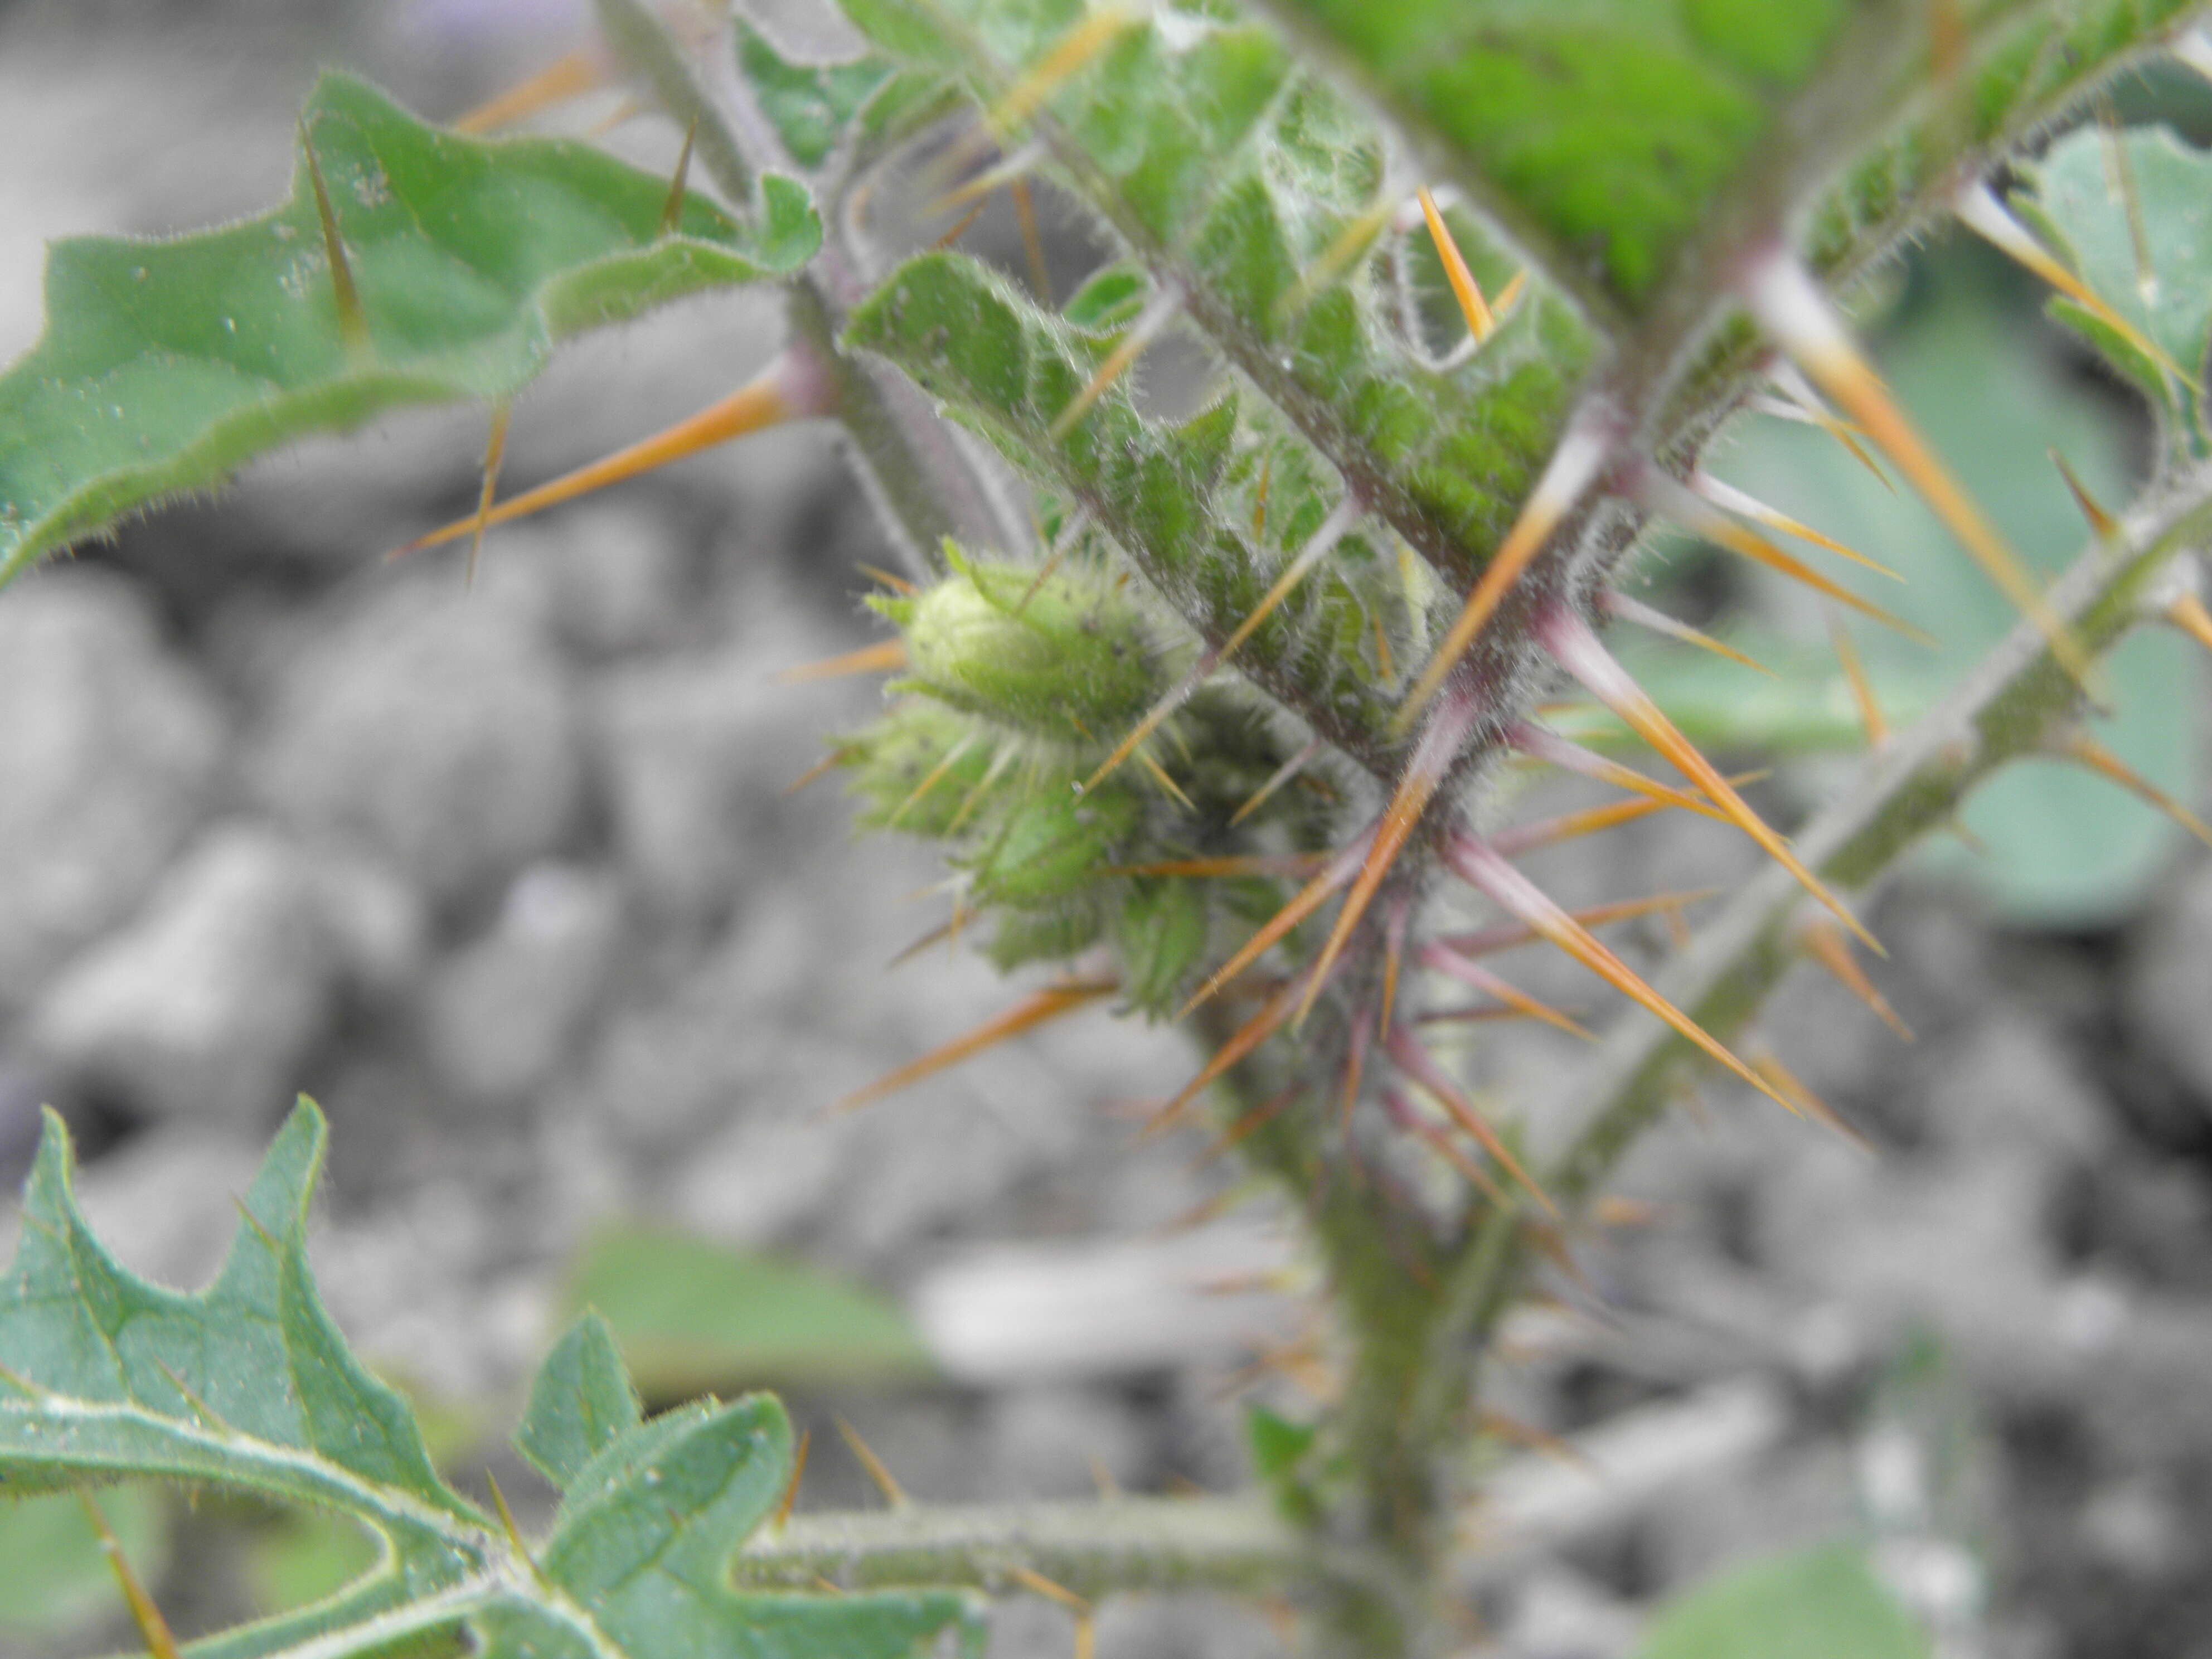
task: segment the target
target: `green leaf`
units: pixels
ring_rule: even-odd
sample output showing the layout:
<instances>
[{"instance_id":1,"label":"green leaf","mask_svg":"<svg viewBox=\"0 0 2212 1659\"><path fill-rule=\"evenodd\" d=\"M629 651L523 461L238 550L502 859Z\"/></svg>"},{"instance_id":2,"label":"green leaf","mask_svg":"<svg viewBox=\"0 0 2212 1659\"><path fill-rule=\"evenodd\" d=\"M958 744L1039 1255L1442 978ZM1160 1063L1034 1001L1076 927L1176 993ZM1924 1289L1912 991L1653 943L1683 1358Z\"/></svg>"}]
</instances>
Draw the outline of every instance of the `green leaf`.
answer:
<instances>
[{"instance_id":1,"label":"green leaf","mask_svg":"<svg viewBox=\"0 0 2212 1659\"><path fill-rule=\"evenodd\" d=\"M61 1635L113 1607L116 1583L88 1514L75 1495L51 1494L0 1502L0 1636L35 1637ZM143 1582L157 1582L167 1566L167 1540L161 1496L146 1486L134 1485L105 1488L99 1495L100 1507L125 1556Z\"/></svg>"},{"instance_id":2,"label":"green leaf","mask_svg":"<svg viewBox=\"0 0 2212 1659\"><path fill-rule=\"evenodd\" d=\"M810 171L819 169L837 148L856 116L898 71L891 63L873 56L838 63L814 64L799 62L783 54L766 35L740 17L732 21L737 70L751 88L757 105L793 161Z\"/></svg>"},{"instance_id":3,"label":"green leaf","mask_svg":"<svg viewBox=\"0 0 2212 1659\"><path fill-rule=\"evenodd\" d=\"M2212 344L2212 158L2161 128L2111 134L2091 125L2055 143L2040 163L2023 169L2027 192L2019 203L2056 251L2096 295L2154 342L2178 367L2201 381ZM2077 331L2172 417L2185 453L2201 456L2212 450L2212 435L2202 392L2190 388L2109 324L2074 301L2060 298L2051 302L2054 313Z\"/></svg>"},{"instance_id":4,"label":"green leaf","mask_svg":"<svg viewBox=\"0 0 2212 1659\"><path fill-rule=\"evenodd\" d=\"M642 1225L601 1229L586 1242L571 1273L571 1304L596 1309L633 1373L649 1395L661 1399L734 1384L769 1381L814 1383L927 1376L933 1368L927 1350L899 1310L879 1294L819 1270L758 1254L728 1250L689 1234Z\"/></svg>"},{"instance_id":5,"label":"green leaf","mask_svg":"<svg viewBox=\"0 0 2212 1659\"><path fill-rule=\"evenodd\" d=\"M1933 1650L1926 1634L1876 1578L1861 1546L1838 1543L1735 1570L1695 1589L1662 1610L1638 1652L1638 1659L1928 1659Z\"/></svg>"},{"instance_id":6,"label":"green leaf","mask_svg":"<svg viewBox=\"0 0 2212 1659\"><path fill-rule=\"evenodd\" d=\"M748 228L699 196L685 198L674 234L660 232L668 183L584 146L550 139L478 142L426 127L360 81L326 76L302 112L301 126L326 186L366 333L349 343L305 160L286 205L245 223L168 241L83 237L53 245L46 276L46 333L0 380L0 580L45 554L164 496L212 486L255 454L317 431L348 428L398 404L510 396L539 372L561 339L700 291L789 274L813 255L821 231L805 191L787 179L763 179L757 222Z\"/></svg>"},{"instance_id":7,"label":"green leaf","mask_svg":"<svg viewBox=\"0 0 2212 1659\"><path fill-rule=\"evenodd\" d=\"M1814 246L1823 269L1848 264L1934 202L1961 143L1988 144L2045 114L2184 9L2184 0L2096 0L2070 5L1999 0L1957 6L1969 70L1952 97L1923 96L1924 52L1900 50L1898 14L1872 0L1571 0L1540 5L1510 0L1270 0L1292 24L1324 45L1477 202L1534 246L1551 270L1597 307L1635 316L1650 308L1691 249L1714 231L1742 235L1730 198L1786 193L1858 159L1822 210Z\"/></svg>"},{"instance_id":8,"label":"green leaf","mask_svg":"<svg viewBox=\"0 0 2212 1659\"><path fill-rule=\"evenodd\" d=\"M792 1432L778 1403L759 1395L640 1423L618 1403L628 1392L590 1322L572 1334L541 1378L526 1430L532 1455L573 1472L551 1536L526 1560L514 1539L437 1476L405 1402L352 1357L314 1293L305 1253L305 1214L325 1144L321 1114L304 1101L283 1128L241 1206L242 1222L215 1285L194 1296L159 1289L122 1269L93 1237L71 1194L68 1137L52 1115L25 1196L21 1243L0 1291L0 1493L35 1493L135 1475L210 1483L357 1523L381 1542L375 1565L334 1596L192 1645L200 1659L313 1652L321 1659L391 1650L438 1636L464 1637L483 1656L672 1659L730 1651L781 1659L831 1652L869 1659L939 1651L945 1638L978 1652L981 1628L964 1597L926 1590L848 1595L743 1595L727 1587L728 1560L772 1510L792 1471Z\"/></svg>"},{"instance_id":9,"label":"green leaf","mask_svg":"<svg viewBox=\"0 0 2212 1659\"><path fill-rule=\"evenodd\" d=\"M567 1489L586 1462L642 1421L641 1403L604 1317L589 1310L576 1320L545 1359L533 1382L525 1414L515 1437L516 1448L555 1487Z\"/></svg>"}]
</instances>

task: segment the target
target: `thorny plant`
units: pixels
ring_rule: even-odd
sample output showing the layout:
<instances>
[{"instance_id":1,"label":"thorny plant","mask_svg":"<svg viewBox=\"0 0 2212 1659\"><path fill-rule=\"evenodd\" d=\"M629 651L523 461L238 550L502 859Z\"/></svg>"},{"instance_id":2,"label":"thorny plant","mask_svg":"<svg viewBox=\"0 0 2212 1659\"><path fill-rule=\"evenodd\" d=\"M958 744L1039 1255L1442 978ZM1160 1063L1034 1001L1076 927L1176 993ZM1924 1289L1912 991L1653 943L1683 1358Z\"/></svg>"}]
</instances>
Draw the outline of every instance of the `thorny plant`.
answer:
<instances>
[{"instance_id":1,"label":"thorny plant","mask_svg":"<svg viewBox=\"0 0 2212 1659\"><path fill-rule=\"evenodd\" d=\"M2212 166L2160 133L2063 126L2116 76L2162 52L2212 72L2212 46L2180 0L1272 0L1254 17L1232 0L843 0L863 43L817 62L744 20L600 0L604 41L459 125L477 132L619 81L685 133L672 185L566 143L434 132L342 77L307 105L293 200L264 219L171 244L80 240L53 250L45 340L0 383L0 570L9 574L155 498L209 486L254 452L410 400L477 397L493 410L478 510L416 545L460 538L777 422L835 421L909 567L872 602L892 636L823 670L895 673L883 716L833 746L872 825L939 841L953 865L951 939L1059 974L999 1018L882 1079L869 1098L1098 1000L1192 1030L1206 1058L1154 1125L1202 1112L1303 1213L1335 1316L1316 1420L1275 1433L1266 1499L793 1518L791 1431L774 1401L708 1401L644 1422L603 1327L586 1318L546 1362L518 1442L566 1497L550 1536L532 1545L442 1483L404 1405L349 1358L313 1293L300 1241L321 1123L304 1105L277 1139L219 1282L186 1297L132 1279L93 1241L70 1196L66 1142L51 1125L0 1309L0 1485L28 1492L137 1474L232 1485L355 1516L384 1540L380 1565L332 1601L191 1647L191 1652L337 1656L454 1638L495 1654L882 1654L981 1640L970 1590L1048 1592L1080 1607L1121 1589L1199 1585L1296 1600L1316 1653L1435 1654L1452 1641L1451 1565L1486 1359L1501 1319L1585 1233L1607 1172L1691 1068L1724 1071L1793 1113L1824 1114L1781 1065L1733 1047L1790 965L1809 957L1893 1020L1856 966L1856 896L2010 758L2061 752L2156 796L2078 730L2117 640L2161 619L2212 645L2197 556L2212 518L2202 373L2212 319L2212 264L2199 225ZM1877 624L1895 620L1784 544L1867 560L1713 477L1700 455L1731 417L1807 422L1923 495L2023 621L1917 726L1869 730L1869 753L1793 843L1770 829L1619 665L1601 633L1621 624L1713 645L1623 589L1647 531L1671 526L1762 563ZM2159 426L2155 472L2124 512L2081 493L2087 550L2047 587L2017 562L1853 343L1844 307L1863 275L1948 214L2049 282L2056 312L2145 393ZM788 341L759 377L684 424L543 489L497 497L508 402L563 336L703 288L779 283ZM1746 834L1773 860L1648 982L1593 930L1682 902L1665 894L1569 913L1521 872L1520 855L1662 810L1699 813ZM1431 1034L1507 1017L1582 1029L1500 975L1494 956L1542 940L1632 1002L1563 1099L1480 1103ZM1086 212L1114 256L1061 297L1046 270L1033 186ZM1601 704L1680 775L1669 783L1547 727L1545 702L1567 687ZM1510 822L1505 775L1531 762L1596 779L1619 799L1544 823ZM1133 368L1170 333L1196 346L1211 378L1184 414L1140 398ZM953 247L985 198L1005 191L1028 240L1027 271L1000 270ZM917 200L935 247L898 257L892 206ZM130 1589L150 1650L176 1651L143 1593Z\"/></svg>"}]
</instances>

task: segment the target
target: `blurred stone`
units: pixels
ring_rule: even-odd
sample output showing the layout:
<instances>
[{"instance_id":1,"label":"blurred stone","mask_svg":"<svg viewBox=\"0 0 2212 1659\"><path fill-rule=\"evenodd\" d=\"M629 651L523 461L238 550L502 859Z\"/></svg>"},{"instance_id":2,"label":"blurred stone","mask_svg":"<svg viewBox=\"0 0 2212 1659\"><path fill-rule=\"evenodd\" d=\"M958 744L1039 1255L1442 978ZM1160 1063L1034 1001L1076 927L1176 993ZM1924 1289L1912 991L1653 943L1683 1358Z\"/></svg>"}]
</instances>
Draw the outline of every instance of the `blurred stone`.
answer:
<instances>
[{"instance_id":1,"label":"blurred stone","mask_svg":"<svg viewBox=\"0 0 2212 1659\"><path fill-rule=\"evenodd\" d=\"M95 1234L127 1268L174 1290L196 1291L212 1279L240 1222L235 1201L247 1191L258 1168L262 1148L251 1139L179 1125L155 1129L86 1164L74 1182L76 1198Z\"/></svg>"},{"instance_id":2,"label":"blurred stone","mask_svg":"<svg viewBox=\"0 0 2212 1659\"><path fill-rule=\"evenodd\" d=\"M2000 1007L1990 1012L1944 1048L1928 1051L1923 1094L1927 1130L1936 1141L1964 1157L2028 1156L2045 1163L2093 1158L2112 1140L2112 1115L2097 1091L2043 1023L2027 1012Z\"/></svg>"},{"instance_id":3,"label":"blurred stone","mask_svg":"<svg viewBox=\"0 0 2212 1659\"><path fill-rule=\"evenodd\" d=\"M2204 1109L2212 1112L2212 865L2200 864L2167 901L2152 910L2131 955L2124 1010L2136 1033L2179 1077Z\"/></svg>"},{"instance_id":4,"label":"blurred stone","mask_svg":"<svg viewBox=\"0 0 2212 1659\"><path fill-rule=\"evenodd\" d=\"M1071 1498L1095 1496L1102 1474L1113 1487L1136 1487L1150 1477L1151 1446L1145 1423L1123 1395L1100 1387L1032 1386L1003 1390L996 1395L982 1433L990 1451L989 1491L1012 1499Z\"/></svg>"},{"instance_id":5,"label":"blurred stone","mask_svg":"<svg viewBox=\"0 0 2212 1659\"><path fill-rule=\"evenodd\" d=\"M668 646L686 635L696 618L692 576L684 549L664 503L606 499L568 508L544 525L535 538L519 548L502 543L490 551L502 567L525 558L540 566L550 598L552 622L564 644L586 657L607 657ZM529 526L500 532L520 540Z\"/></svg>"},{"instance_id":6,"label":"blurred stone","mask_svg":"<svg viewBox=\"0 0 2212 1659\"><path fill-rule=\"evenodd\" d=\"M181 1117L260 1127L290 1094L301 1060L322 1032L332 1007L341 966L321 890L309 858L289 841L260 825L229 825L213 831L167 877L142 918L73 963L38 1003L29 1021L33 1047L59 1074L119 1096L128 1109L156 1118Z\"/></svg>"},{"instance_id":7,"label":"blurred stone","mask_svg":"<svg viewBox=\"0 0 2212 1659\"><path fill-rule=\"evenodd\" d=\"M593 692L593 734L609 795L619 857L654 910L694 921L723 914L745 878L785 861L799 844L817 844L844 815L830 795L788 800L784 792L821 757L824 702L775 680L777 669L845 648L846 642L809 630L788 613L766 618L714 655L661 659L609 672Z\"/></svg>"},{"instance_id":8,"label":"blurred stone","mask_svg":"<svg viewBox=\"0 0 2212 1659\"><path fill-rule=\"evenodd\" d=\"M381 586L287 666L274 693L272 714L253 762L260 794L287 821L312 832L349 838L388 859L440 902L453 902L556 848L567 834L580 800L581 779L569 690L532 605L461 591L435 576Z\"/></svg>"},{"instance_id":9,"label":"blurred stone","mask_svg":"<svg viewBox=\"0 0 2212 1659\"><path fill-rule=\"evenodd\" d=\"M500 916L489 932L441 967L427 988L423 1036L433 1070L447 1089L468 1100L517 1099L544 1085L573 1048L603 992L622 922L619 896L608 879L573 866L545 863L527 868L510 886Z\"/></svg>"},{"instance_id":10,"label":"blurred stone","mask_svg":"<svg viewBox=\"0 0 2212 1659\"><path fill-rule=\"evenodd\" d=\"M1499 1632L1501 1649L1515 1659L1624 1659L1634 1650L1643 1622L1635 1609L1585 1576L1564 1566L1552 1566L1531 1575L1515 1594L1512 1613Z\"/></svg>"},{"instance_id":11,"label":"blurred stone","mask_svg":"<svg viewBox=\"0 0 2212 1659\"><path fill-rule=\"evenodd\" d=\"M0 614L0 1010L25 1002L68 955L131 913L208 806L223 744L222 723L207 691L166 652L142 596L118 578L89 569L46 569L10 586Z\"/></svg>"}]
</instances>

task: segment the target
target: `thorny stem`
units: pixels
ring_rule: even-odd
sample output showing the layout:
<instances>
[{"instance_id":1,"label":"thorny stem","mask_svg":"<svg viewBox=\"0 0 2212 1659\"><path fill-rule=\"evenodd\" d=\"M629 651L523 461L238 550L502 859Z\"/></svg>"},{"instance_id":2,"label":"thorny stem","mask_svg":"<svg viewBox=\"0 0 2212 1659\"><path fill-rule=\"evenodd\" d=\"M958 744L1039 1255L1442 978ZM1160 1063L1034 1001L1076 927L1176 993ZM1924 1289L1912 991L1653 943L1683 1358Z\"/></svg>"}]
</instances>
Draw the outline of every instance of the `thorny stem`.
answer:
<instances>
[{"instance_id":1,"label":"thorny stem","mask_svg":"<svg viewBox=\"0 0 2212 1659\"><path fill-rule=\"evenodd\" d=\"M836 339L845 313L867 286L837 237L828 237L813 272L799 275L788 283L787 321L794 345L803 345L833 386L833 412L846 433L861 477L885 525L895 531L917 576L936 573L946 537L981 545L1022 546L1023 533L957 439L911 386L843 352ZM740 208L754 199L757 170L732 121L688 67L685 51L660 19L638 0L593 0L602 31L618 57L637 74L658 105L679 125L695 131L698 160L720 189Z\"/></svg>"}]
</instances>

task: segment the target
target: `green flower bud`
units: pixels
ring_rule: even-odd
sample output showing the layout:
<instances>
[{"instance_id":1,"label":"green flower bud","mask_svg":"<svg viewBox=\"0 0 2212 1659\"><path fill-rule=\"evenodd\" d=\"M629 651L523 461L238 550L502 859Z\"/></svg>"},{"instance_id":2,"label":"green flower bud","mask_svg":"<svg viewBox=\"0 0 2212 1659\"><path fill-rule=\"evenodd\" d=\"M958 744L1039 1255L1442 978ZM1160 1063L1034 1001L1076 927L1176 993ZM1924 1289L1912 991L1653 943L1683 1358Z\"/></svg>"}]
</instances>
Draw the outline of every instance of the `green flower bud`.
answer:
<instances>
[{"instance_id":1,"label":"green flower bud","mask_svg":"<svg viewBox=\"0 0 2212 1659\"><path fill-rule=\"evenodd\" d=\"M974 866L975 896L981 901L1024 908L1043 908L1076 896L1097 879L1098 870L1115 862L1115 851L1138 829L1143 807L1133 795L1109 785L1085 796L1055 791L1031 795L1010 810L997 836Z\"/></svg>"},{"instance_id":2,"label":"green flower bud","mask_svg":"<svg viewBox=\"0 0 2212 1659\"><path fill-rule=\"evenodd\" d=\"M1097 940L1104 927L1103 908L1094 901L1084 901L1039 912L1003 912L987 951L991 961L1004 972L1038 961L1063 961L1085 950Z\"/></svg>"},{"instance_id":3,"label":"green flower bud","mask_svg":"<svg viewBox=\"0 0 2212 1659\"><path fill-rule=\"evenodd\" d=\"M1139 610L1098 574L1064 568L1038 581L1036 569L1015 564L968 560L954 555L953 574L915 596L875 601L904 631L912 674L896 688L922 691L951 707L1059 742L1109 744L1140 717L1165 688Z\"/></svg>"},{"instance_id":4,"label":"green flower bud","mask_svg":"<svg viewBox=\"0 0 2212 1659\"><path fill-rule=\"evenodd\" d=\"M841 742L836 761L853 771L853 788L866 799L860 820L871 828L892 827L929 837L949 835L972 792L982 784L993 763L997 735L980 729L975 721L936 704L913 700L893 707L866 731ZM968 818L974 820L977 810L971 805Z\"/></svg>"},{"instance_id":5,"label":"green flower bud","mask_svg":"<svg viewBox=\"0 0 2212 1659\"><path fill-rule=\"evenodd\" d=\"M1136 881L1117 915L1117 939L1122 961L1124 992L1131 1004L1158 1017L1176 1007L1189 975L1205 954L1209 933L1207 899L1200 883L1177 878Z\"/></svg>"}]
</instances>

